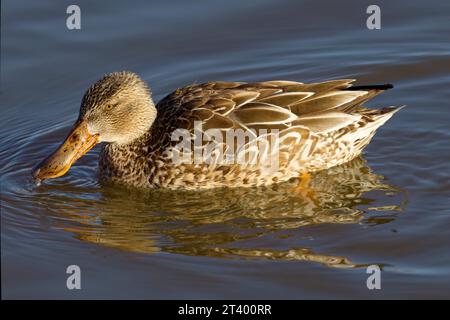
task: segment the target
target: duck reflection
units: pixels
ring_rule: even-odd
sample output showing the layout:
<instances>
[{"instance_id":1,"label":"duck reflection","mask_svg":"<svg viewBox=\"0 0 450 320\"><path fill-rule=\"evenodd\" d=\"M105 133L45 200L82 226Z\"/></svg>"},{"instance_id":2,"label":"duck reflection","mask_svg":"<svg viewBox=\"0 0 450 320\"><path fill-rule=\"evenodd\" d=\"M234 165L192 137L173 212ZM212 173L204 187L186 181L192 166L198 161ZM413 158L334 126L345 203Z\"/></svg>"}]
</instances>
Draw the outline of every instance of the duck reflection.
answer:
<instances>
[{"instance_id":1,"label":"duck reflection","mask_svg":"<svg viewBox=\"0 0 450 320\"><path fill-rule=\"evenodd\" d=\"M396 214L406 205L404 192L385 183L383 177L374 173L361 157L350 162L313 175L307 191L297 189L299 181L295 180L269 187L253 188L219 189L195 192L135 190L106 185L100 189L100 200L82 201L76 210L59 206L58 213L66 216L61 227L67 231L73 232L78 239L133 252L148 253L161 251L187 255L229 258L293 260L314 261L331 267L358 267L366 264L357 264L344 257L316 253L312 249L294 245L298 243L306 243L302 229L308 225L331 224L349 224L362 223L371 224L386 223L395 219Z\"/></svg>"}]
</instances>

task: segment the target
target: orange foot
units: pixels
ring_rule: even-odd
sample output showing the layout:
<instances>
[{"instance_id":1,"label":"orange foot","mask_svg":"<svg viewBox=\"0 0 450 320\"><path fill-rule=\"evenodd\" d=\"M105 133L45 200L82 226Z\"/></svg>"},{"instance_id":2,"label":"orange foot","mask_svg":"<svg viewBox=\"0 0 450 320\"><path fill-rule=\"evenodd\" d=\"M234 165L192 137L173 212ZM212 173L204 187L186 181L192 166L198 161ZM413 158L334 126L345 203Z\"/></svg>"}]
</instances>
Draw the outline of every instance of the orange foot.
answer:
<instances>
[{"instance_id":1,"label":"orange foot","mask_svg":"<svg viewBox=\"0 0 450 320\"><path fill-rule=\"evenodd\" d=\"M293 191L309 198L314 198L315 194L315 192L310 186L311 176L308 172L303 172L300 176L300 181L296 187L294 187Z\"/></svg>"}]
</instances>

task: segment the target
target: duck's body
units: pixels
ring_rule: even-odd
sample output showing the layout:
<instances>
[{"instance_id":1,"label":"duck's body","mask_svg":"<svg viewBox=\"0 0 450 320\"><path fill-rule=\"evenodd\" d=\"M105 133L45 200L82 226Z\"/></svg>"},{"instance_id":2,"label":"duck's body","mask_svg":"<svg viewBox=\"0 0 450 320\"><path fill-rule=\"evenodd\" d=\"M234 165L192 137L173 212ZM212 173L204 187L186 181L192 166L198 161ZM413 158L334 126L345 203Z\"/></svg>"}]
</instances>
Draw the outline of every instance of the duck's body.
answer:
<instances>
[{"instance_id":1,"label":"duck's body","mask_svg":"<svg viewBox=\"0 0 450 320\"><path fill-rule=\"evenodd\" d=\"M255 83L229 82L213 82L189 86L175 91L162 100L155 107L148 86L139 76L130 72L117 72L106 75L87 90L83 98L78 119L67 138L55 152L41 162L32 175L38 180L55 178L65 174L74 162L99 142L105 142L100 157L100 180L133 186L153 188L189 189L222 187L260 186L288 180L299 175L324 169L344 163L358 156L374 135L375 131L389 119L398 108L366 109L362 103L393 85L351 86L352 80L335 80L319 83L304 84L290 81L274 81Z\"/></svg>"},{"instance_id":2,"label":"duck's body","mask_svg":"<svg viewBox=\"0 0 450 320\"><path fill-rule=\"evenodd\" d=\"M333 80L328 82L305 84L288 81L273 81L257 83L215 82L193 85L177 90L156 104L157 115L149 130L129 143L108 143L103 146L99 163L101 180L140 187L157 188L186 189L209 188L225 186L234 187L265 185L288 180L307 172L313 172L344 163L358 156L374 135L375 131L389 119L398 108L368 109L360 106L366 101L391 86L351 86L352 80ZM202 160L195 162L193 154L190 161L173 161L176 156L180 157L180 139L174 139L177 130L188 131L192 139L191 147L194 151L195 134L199 133L196 121L201 121L202 133L210 129L218 129L226 141L226 133L240 128L244 133L251 133L250 139L264 140L267 148L256 151L256 162L246 161L243 155L249 149L200 139ZM227 162L215 160L207 162L204 157L207 143L223 147L223 151L233 151L235 161ZM273 136L275 131L278 140L262 139ZM280 148L274 148L278 142Z\"/></svg>"}]
</instances>

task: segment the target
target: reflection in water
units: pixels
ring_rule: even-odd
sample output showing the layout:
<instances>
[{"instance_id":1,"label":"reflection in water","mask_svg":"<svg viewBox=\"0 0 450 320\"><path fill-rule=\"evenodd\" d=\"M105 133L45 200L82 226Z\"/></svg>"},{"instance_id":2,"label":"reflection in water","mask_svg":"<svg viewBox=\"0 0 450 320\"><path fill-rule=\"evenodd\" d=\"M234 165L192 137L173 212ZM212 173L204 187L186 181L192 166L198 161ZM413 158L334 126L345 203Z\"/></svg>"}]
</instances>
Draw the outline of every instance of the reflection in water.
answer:
<instances>
[{"instance_id":1,"label":"reflection in water","mask_svg":"<svg viewBox=\"0 0 450 320\"><path fill-rule=\"evenodd\" d=\"M335 267L355 267L362 266L342 257L316 253L308 248L293 247L288 238L301 233L301 228L310 225L364 223L372 224L385 223L395 219L395 213L404 207L404 193L397 189L384 183L382 177L373 173L361 157L347 164L317 173L312 178L309 192L298 192L298 180L268 187L241 189L221 189L193 192L156 191L129 189L115 186L108 186L98 189L63 188L52 186L41 187L45 194L45 188L53 189L47 195L52 195L52 207L46 209L53 212L58 227L71 232L79 239L129 251L147 253L162 251L188 255L230 258L247 258L313 261ZM381 217L376 211L381 211Z\"/></svg>"}]
</instances>

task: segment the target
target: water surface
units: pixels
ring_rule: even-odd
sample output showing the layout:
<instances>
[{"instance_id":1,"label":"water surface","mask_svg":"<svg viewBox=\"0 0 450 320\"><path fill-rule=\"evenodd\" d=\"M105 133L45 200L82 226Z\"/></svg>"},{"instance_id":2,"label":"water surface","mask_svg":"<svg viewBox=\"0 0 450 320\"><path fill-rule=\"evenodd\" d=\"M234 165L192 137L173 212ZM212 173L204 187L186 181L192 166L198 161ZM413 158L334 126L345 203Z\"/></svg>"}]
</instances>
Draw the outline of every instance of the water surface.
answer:
<instances>
[{"instance_id":1,"label":"water surface","mask_svg":"<svg viewBox=\"0 0 450 320\"><path fill-rule=\"evenodd\" d=\"M4 298L429 298L450 298L450 239L448 232L450 225L450 90L450 3L442 1L378 1L382 11L382 29L371 31L365 27L367 1L259 1L211 1L207 4L195 1L140 1L123 3L76 1L82 12L82 31L68 31L65 25L67 3L2 1L1 52L1 98L2 124L0 128L2 293ZM196 82L219 80L254 81L281 79L306 82L355 77L359 83L394 83L395 88L372 100L368 106L408 105L381 128L362 157L342 166L314 174L308 192L298 192L295 181L264 188L182 192L138 190L99 185L97 181L98 146L77 162L66 176L35 186L30 179L30 169L59 144L76 118L81 98L86 88L105 73L125 69L137 72L150 84L156 101L176 88ZM377 264L382 267L382 290L369 291L366 286L366 265ZM78 264L82 271L82 291L66 290L66 266Z\"/></svg>"}]
</instances>

